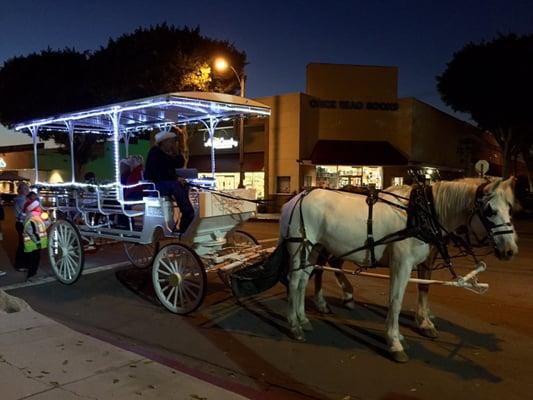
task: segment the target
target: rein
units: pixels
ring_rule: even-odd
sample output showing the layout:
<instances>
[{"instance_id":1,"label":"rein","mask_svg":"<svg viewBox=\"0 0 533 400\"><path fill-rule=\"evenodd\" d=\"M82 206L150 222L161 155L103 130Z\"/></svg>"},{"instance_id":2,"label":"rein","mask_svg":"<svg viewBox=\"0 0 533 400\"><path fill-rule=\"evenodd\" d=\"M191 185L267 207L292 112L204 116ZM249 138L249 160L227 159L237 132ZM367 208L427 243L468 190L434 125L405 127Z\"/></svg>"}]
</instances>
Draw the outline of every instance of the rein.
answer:
<instances>
[{"instance_id":1,"label":"rein","mask_svg":"<svg viewBox=\"0 0 533 400\"><path fill-rule=\"evenodd\" d=\"M339 192L344 192L366 196L366 202L368 206L367 231L367 241L361 246L335 257L337 259L341 259L359 251L368 250L370 254L370 267L376 267L375 247L414 237L436 247L442 258L454 277L456 277L448 250L448 241L452 242L457 247L463 250L463 255L471 255L477 264L478 260L469 239L468 232L472 231L478 242L480 242L471 226L473 216L478 215L488 235L482 241L493 240L495 236L514 233L514 229L500 230L495 230L502 227L512 226L511 222L499 224L495 224L489 219L494 213L490 208L485 206L484 191L489 182L480 185L476 190L474 206L468 222L466 241L454 232L450 232L443 227L438 220L435 208L432 187L419 182L413 187L409 198L385 191L373 188L367 189L321 189ZM373 207L378 201L407 212L408 216L406 228L383 237L378 240L374 240L373 231ZM305 268L305 245L315 245L306 239L306 235L302 207L303 200L310 192L320 188L312 188L301 195L291 212L285 240L289 242L296 242L301 243L304 250L301 255L301 268ZM299 207L301 237L289 237L289 231L294 212ZM399 200L408 200L408 206L400 204L381 198L379 194L389 195Z\"/></svg>"}]
</instances>

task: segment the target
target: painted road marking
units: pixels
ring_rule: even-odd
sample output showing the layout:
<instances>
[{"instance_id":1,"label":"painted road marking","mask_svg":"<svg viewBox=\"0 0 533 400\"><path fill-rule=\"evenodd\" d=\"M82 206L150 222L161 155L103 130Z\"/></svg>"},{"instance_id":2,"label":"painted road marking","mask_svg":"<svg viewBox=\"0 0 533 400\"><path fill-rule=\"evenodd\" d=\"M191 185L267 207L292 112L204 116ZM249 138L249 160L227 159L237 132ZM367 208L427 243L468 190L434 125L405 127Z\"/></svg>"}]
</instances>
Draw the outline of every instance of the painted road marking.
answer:
<instances>
[{"instance_id":1,"label":"painted road marking","mask_svg":"<svg viewBox=\"0 0 533 400\"><path fill-rule=\"evenodd\" d=\"M4 286L1 286L0 289L5 291L28 287L41 285L46 284L51 282L55 282L58 280L53 276L48 276L39 279L33 282L22 282ZM87 275L100 272L131 265L131 262L127 261L121 262L92 268L84 269L81 275Z\"/></svg>"},{"instance_id":2,"label":"painted road marking","mask_svg":"<svg viewBox=\"0 0 533 400\"><path fill-rule=\"evenodd\" d=\"M41 285L58 281L54 276L46 276L48 277L39 278L33 282L22 282L4 286L0 286L0 290L8 291L10 290ZM84 269L81 275L87 275L100 272L122 267L131 265L131 262L127 261L121 262L92 268ZM278 241L278 238L269 238L267 239L258 240L259 243L266 243L271 242Z\"/></svg>"}]
</instances>

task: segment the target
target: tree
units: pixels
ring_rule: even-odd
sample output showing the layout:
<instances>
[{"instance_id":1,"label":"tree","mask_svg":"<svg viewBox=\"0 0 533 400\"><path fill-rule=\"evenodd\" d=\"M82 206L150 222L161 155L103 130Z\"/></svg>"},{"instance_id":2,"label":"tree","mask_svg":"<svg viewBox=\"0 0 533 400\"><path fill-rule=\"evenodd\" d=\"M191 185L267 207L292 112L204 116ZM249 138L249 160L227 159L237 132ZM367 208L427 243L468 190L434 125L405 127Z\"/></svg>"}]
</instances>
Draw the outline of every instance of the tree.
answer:
<instances>
[{"instance_id":1,"label":"tree","mask_svg":"<svg viewBox=\"0 0 533 400\"><path fill-rule=\"evenodd\" d=\"M139 28L130 34L125 34L116 39L110 39L106 46L93 53L77 51L73 49L57 50L48 49L38 53L16 57L6 61L0 70L0 123L7 125L26 120L69 112L96 106L172 92L193 90L235 93L240 85L232 75L220 76L212 74L211 65L214 58L221 55L227 58L235 69L241 73L246 63L246 55L228 42L205 37L200 34L200 29L178 28L163 24L148 28ZM98 156L92 150L95 143L104 139L101 135L75 135L74 149L77 177L81 175L83 165ZM65 152L69 152L68 134L55 132L40 132L41 137L55 140Z\"/></svg>"},{"instance_id":2,"label":"tree","mask_svg":"<svg viewBox=\"0 0 533 400\"><path fill-rule=\"evenodd\" d=\"M228 58L237 71L242 71L246 62L246 54L237 50L231 43L205 37L200 34L200 29L179 28L163 24L148 28L139 28L132 33L123 35L116 39L110 39L107 46L97 50L89 60L90 65L92 90L94 96L100 104L116 102L170 92L192 90L234 93L240 86L234 77L211 74L211 65L216 55L223 55Z\"/></svg>"},{"instance_id":3,"label":"tree","mask_svg":"<svg viewBox=\"0 0 533 400\"><path fill-rule=\"evenodd\" d=\"M509 174L513 149L518 145L521 129L525 126L533 126L533 103L531 93L533 93L533 35L518 36L514 34L501 35L490 42L470 43L454 54L442 75L437 77L437 87L443 101L454 110L469 114L479 127L491 133L501 147L503 159L503 168L502 175L506 178ZM529 130L528 135L533 134Z\"/></svg>"},{"instance_id":4,"label":"tree","mask_svg":"<svg viewBox=\"0 0 533 400\"><path fill-rule=\"evenodd\" d=\"M80 53L74 49L54 50L49 48L38 53L33 53L27 56L14 57L6 61L0 71L0 124L9 125L22 121L55 115L84 108L92 102L87 89L87 65L89 53ZM82 137L76 137L74 149L76 173L80 175L83 164L97 157L96 153L90 150L95 143L104 139L100 136L94 135L86 135ZM43 140L54 139L64 153L70 154L68 134L46 131L40 131L39 135Z\"/></svg>"}]
</instances>

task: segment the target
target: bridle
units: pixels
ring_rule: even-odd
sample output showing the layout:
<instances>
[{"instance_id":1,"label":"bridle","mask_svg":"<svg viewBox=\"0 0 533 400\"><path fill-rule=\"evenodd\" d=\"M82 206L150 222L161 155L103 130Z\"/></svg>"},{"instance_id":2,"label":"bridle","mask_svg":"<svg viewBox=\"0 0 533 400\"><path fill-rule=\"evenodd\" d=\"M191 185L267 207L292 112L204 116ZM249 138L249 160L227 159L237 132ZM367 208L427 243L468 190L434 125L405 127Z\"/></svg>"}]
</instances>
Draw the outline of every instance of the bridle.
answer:
<instances>
[{"instance_id":1,"label":"bridle","mask_svg":"<svg viewBox=\"0 0 533 400\"><path fill-rule=\"evenodd\" d=\"M485 246L489 241L494 245L494 237L501 235L514 233L514 229L512 229L512 223L508 222L500 224L496 224L489 219L497 213L493 210L485 197L484 188L491 182L486 182L477 187L475 197L474 206L468 222L469 228L468 230L472 233L478 243ZM472 229L472 218L477 215L486 231L487 235L481 239L477 236L474 229ZM511 227L511 229L499 230L498 229L504 227Z\"/></svg>"}]
</instances>

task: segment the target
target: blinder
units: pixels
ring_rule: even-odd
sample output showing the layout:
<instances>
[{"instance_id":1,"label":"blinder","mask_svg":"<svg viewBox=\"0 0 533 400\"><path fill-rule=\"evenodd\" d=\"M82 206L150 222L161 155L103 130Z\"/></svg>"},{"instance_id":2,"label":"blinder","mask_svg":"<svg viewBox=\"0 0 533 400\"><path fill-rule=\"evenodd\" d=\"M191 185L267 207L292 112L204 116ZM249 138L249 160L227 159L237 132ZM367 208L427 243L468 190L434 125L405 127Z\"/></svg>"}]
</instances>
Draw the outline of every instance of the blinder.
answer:
<instances>
[{"instance_id":1,"label":"blinder","mask_svg":"<svg viewBox=\"0 0 533 400\"><path fill-rule=\"evenodd\" d=\"M500 224L496 224L489 219L497 214L497 211L492 208L485 199L484 188L491 182L485 182L476 188L475 202L472 217L477 214L487 233L487 237L477 241L483 244L487 239L494 241L495 236L514 233L514 229L500 230L496 230L503 227L512 227L512 223L508 222ZM470 220L470 226L471 224L471 218Z\"/></svg>"}]
</instances>

